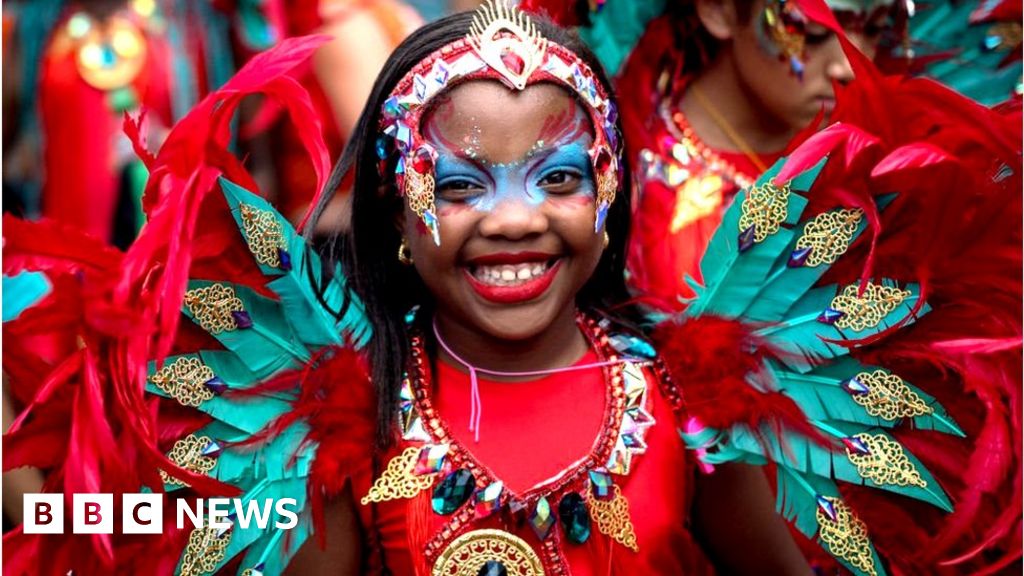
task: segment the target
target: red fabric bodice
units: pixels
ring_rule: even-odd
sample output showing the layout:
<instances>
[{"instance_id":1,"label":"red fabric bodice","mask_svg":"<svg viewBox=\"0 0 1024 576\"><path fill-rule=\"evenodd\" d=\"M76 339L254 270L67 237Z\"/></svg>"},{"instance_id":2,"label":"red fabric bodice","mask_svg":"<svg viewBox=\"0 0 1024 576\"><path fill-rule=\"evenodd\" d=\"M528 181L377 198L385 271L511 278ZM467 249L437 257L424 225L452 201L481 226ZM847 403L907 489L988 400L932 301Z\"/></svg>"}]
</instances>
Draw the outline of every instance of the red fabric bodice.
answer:
<instances>
[{"instance_id":1,"label":"red fabric bodice","mask_svg":"<svg viewBox=\"0 0 1024 576\"><path fill-rule=\"evenodd\" d=\"M501 382L480 378L479 387L482 410L480 441L475 443L469 427L471 388L468 374L455 367L438 363L433 403L457 442L468 450L516 495L563 472L590 453L601 430L605 409L605 376L601 368L555 374L529 381ZM630 517L636 533L639 551L635 553L603 535L593 521L589 540L580 546L566 542L557 523L548 539L559 538L572 576L634 572L640 574L705 574L713 571L687 529L692 485L693 463L677 433L672 409L659 391L655 375L648 373L648 409L657 422L646 433L647 452L633 458L629 475L613 477L629 502ZM416 498L356 506L372 549L367 555L370 573L380 573L383 563L395 575L426 574L430 572L422 553L425 543L446 526L451 517L435 514L430 507L431 490L424 490ZM505 512L472 522L471 529L494 528L515 534L539 552L541 543L524 519ZM368 492L374 478L354 476L353 491L357 499ZM411 444L402 442L377 461L378 476L385 464ZM590 351L579 363L595 363L596 355Z\"/></svg>"}]
</instances>

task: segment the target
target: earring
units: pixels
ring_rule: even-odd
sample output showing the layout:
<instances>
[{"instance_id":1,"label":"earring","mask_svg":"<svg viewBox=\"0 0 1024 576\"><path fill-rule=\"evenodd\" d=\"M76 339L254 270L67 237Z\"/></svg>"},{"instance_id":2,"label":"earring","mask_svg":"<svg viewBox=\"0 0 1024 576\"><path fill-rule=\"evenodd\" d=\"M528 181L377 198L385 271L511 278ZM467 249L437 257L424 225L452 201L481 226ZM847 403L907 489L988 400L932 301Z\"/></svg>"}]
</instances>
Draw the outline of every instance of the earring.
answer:
<instances>
[{"instance_id":1,"label":"earring","mask_svg":"<svg viewBox=\"0 0 1024 576\"><path fill-rule=\"evenodd\" d=\"M414 263L405 238L403 238L398 248L397 257L400 263L404 265L409 266Z\"/></svg>"},{"instance_id":2,"label":"earring","mask_svg":"<svg viewBox=\"0 0 1024 576\"><path fill-rule=\"evenodd\" d=\"M607 246L608 248L610 242L610 238L608 233L606 229L603 234L603 249L607 249Z\"/></svg>"}]
</instances>

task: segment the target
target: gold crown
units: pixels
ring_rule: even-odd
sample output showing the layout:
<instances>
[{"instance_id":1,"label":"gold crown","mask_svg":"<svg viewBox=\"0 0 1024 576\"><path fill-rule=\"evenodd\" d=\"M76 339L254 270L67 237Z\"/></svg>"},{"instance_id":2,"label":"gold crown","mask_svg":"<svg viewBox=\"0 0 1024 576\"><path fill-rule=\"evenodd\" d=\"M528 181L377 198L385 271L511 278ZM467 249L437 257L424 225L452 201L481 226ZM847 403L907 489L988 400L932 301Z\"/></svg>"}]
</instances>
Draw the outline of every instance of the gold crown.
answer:
<instances>
[{"instance_id":1,"label":"gold crown","mask_svg":"<svg viewBox=\"0 0 1024 576\"><path fill-rule=\"evenodd\" d=\"M517 8L508 6L504 0L488 0L479 7L474 17L467 40L485 63L501 75L513 89L523 90L530 76L542 63L546 52L547 40L537 30L535 25L526 14Z\"/></svg>"}]
</instances>

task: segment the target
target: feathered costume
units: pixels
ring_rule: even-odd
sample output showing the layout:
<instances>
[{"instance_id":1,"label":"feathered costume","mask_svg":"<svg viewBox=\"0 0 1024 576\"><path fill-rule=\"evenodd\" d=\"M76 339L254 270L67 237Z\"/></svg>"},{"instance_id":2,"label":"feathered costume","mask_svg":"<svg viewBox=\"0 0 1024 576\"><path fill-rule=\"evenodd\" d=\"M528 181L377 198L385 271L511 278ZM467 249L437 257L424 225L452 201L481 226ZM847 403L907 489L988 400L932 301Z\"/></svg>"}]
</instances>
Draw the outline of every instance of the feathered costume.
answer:
<instances>
[{"instance_id":1,"label":"feathered costume","mask_svg":"<svg viewBox=\"0 0 1024 576\"><path fill-rule=\"evenodd\" d=\"M683 315L661 319L653 333L661 363L645 341L612 334L606 340L619 354L646 359L674 416L646 423L642 408L607 439L615 447L676 428L706 467L730 461L765 463L777 470L779 511L856 574L991 573L1020 557L1020 185L1019 117L996 114L929 82L880 77L858 61L858 80L847 93L847 121L817 135L764 176L729 208L701 266L705 281ZM322 184L329 164L309 99L287 73L309 56L321 40L296 38L258 57L177 125L157 155L149 154L132 118L124 126L152 175L145 194L149 225L124 254L55 224L4 220L4 273L42 269L53 284L52 294L4 328L4 364L14 395L28 407L4 438L4 469L30 464L48 471L48 491L121 493L163 489L169 502L184 495L299 498L299 528L260 530L231 516L231 528L177 531L168 517L163 537L7 534L5 573L278 574L305 539L323 529L322 504L372 464L373 402L359 352L372 334L359 301L345 286L344 272L336 269L322 298L310 286L324 272L299 235L261 199L241 164L227 152L229 118L245 94L266 92L290 111ZM634 545L645 551L653 542L602 527L601 501L619 487L595 467L568 516L551 514L535 551L547 558L590 553L599 541L618 568L630 568ZM409 458L428 469L410 476L418 494L432 486L446 513L473 523L475 505L489 501L482 480L474 504L450 499L465 471L421 443ZM70 344L58 362L46 363L21 344L24 335L63 334ZM416 395L404 401L401 422L415 434L424 399ZM608 538L573 546L593 517ZM407 521L430 526L440 518L428 511ZM399 474L414 467L393 461Z\"/></svg>"}]
</instances>

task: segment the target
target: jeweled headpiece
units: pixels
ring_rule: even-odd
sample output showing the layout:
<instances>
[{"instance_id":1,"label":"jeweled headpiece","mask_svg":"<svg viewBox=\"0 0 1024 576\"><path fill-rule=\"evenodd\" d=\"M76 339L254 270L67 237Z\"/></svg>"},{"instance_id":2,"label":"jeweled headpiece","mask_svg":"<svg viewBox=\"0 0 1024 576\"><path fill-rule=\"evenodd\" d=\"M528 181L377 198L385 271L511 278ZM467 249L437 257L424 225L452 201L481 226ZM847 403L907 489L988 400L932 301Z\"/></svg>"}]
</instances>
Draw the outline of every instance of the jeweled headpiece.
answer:
<instances>
[{"instance_id":1,"label":"jeweled headpiece","mask_svg":"<svg viewBox=\"0 0 1024 576\"><path fill-rule=\"evenodd\" d=\"M440 48L424 59L404 76L383 105L377 149L381 173L387 170L393 155L397 155L394 168L398 190L430 231L435 244L441 244L436 208L434 171L437 153L420 132L421 119L430 102L443 91L465 81L481 79L497 79L513 90L522 90L533 83L550 82L566 87L582 101L594 127L594 141L589 153L593 166L597 190L595 222L595 233L600 231L619 187L620 141L616 127L617 110L591 68L571 51L542 37L534 24L525 13L498 1L487 0L475 14L471 28L466 37Z\"/></svg>"}]
</instances>

